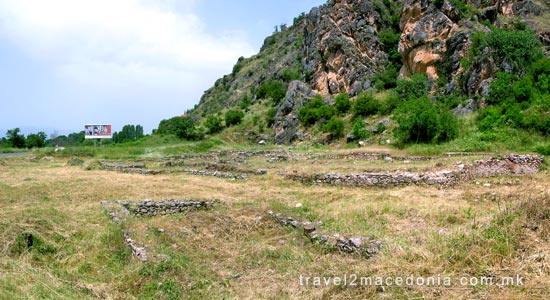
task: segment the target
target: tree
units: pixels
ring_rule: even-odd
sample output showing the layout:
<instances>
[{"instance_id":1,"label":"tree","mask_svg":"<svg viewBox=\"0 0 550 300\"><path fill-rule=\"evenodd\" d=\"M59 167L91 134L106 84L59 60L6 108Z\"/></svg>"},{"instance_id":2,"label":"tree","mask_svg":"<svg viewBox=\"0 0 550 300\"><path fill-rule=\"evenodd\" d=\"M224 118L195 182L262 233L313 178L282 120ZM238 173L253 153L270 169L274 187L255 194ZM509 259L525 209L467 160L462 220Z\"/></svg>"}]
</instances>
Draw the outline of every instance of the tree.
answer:
<instances>
[{"instance_id":1,"label":"tree","mask_svg":"<svg viewBox=\"0 0 550 300\"><path fill-rule=\"evenodd\" d=\"M405 101L420 98L428 95L429 89L427 78L425 74L415 74L407 78L398 81L397 85L395 90L400 100Z\"/></svg>"},{"instance_id":2,"label":"tree","mask_svg":"<svg viewBox=\"0 0 550 300\"><path fill-rule=\"evenodd\" d=\"M183 139L192 140L199 139L200 135L196 129L194 120L190 117L186 116L177 116L170 119L160 121L156 134L171 134Z\"/></svg>"},{"instance_id":3,"label":"tree","mask_svg":"<svg viewBox=\"0 0 550 300\"><path fill-rule=\"evenodd\" d=\"M394 116L399 126L394 131L394 135L403 143L438 142L448 141L454 139L458 134L458 122L455 116L447 110L442 109L433 104L428 97L423 97L403 102L397 109Z\"/></svg>"},{"instance_id":4,"label":"tree","mask_svg":"<svg viewBox=\"0 0 550 300\"><path fill-rule=\"evenodd\" d=\"M340 138L344 136L345 125L343 120L334 116L323 126L323 130L326 132L330 132L331 133L333 138L336 139Z\"/></svg>"},{"instance_id":5,"label":"tree","mask_svg":"<svg viewBox=\"0 0 550 300\"><path fill-rule=\"evenodd\" d=\"M39 132L35 134L29 134L26 139L26 147L29 148L41 148L45 146L46 136L47 135L43 132Z\"/></svg>"},{"instance_id":6,"label":"tree","mask_svg":"<svg viewBox=\"0 0 550 300\"><path fill-rule=\"evenodd\" d=\"M261 85L256 93L256 97L259 99L271 99L274 105L278 105L285 96L286 94L286 88L284 84L278 81L273 81L265 83Z\"/></svg>"},{"instance_id":7,"label":"tree","mask_svg":"<svg viewBox=\"0 0 550 300\"><path fill-rule=\"evenodd\" d=\"M353 107L353 111L356 116L369 116L377 114L382 108L381 103L370 94L364 93L357 97Z\"/></svg>"},{"instance_id":8,"label":"tree","mask_svg":"<svg viewBox=\"0 0 550 300\"><path fill-rule=\"evenodd\" d=\"M17 148L21 148L25 147L25 139L24 135L20 134L20 129L18 128L13 128L15 129L8 130L6 134L7 141L9 146L12 147Z\"/></svg>"},{"instance_id":9,"label":"tree","mask_svg":"<svg viewBox=\"0 0 550 300\"><path fill-rule=\"evenodd\" d=\"M205 123L207 129L210 134L214 134L220 132L222 129L223 131L222 119L214 115L209 115L206 120Z\"/></svg>"}]
</instances>

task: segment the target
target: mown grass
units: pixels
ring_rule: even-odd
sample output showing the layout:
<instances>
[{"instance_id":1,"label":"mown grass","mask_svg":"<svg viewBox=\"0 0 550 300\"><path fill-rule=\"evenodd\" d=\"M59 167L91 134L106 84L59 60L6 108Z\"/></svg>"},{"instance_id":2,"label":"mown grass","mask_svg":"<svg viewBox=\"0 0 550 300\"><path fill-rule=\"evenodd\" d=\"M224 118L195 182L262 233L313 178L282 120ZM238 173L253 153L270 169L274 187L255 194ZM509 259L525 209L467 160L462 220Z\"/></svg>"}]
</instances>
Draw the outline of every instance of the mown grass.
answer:
<instances>
[{"instance_id":1,"label":"mown grass","mask_svg":"<svg viewBox=\"0 0 550 300\"><path fill-rule=\"evenodd\" d=\"M306 171L331 170L338 165L341 170L355 171L357 167L354 161L292 161L268 165L263 157L248 160L252 166L270 167L268 174L242 181L177 174L149 176L94 170L88 171L82 166L66 166L70 157L54 156L53 160L30 161L27 157L3 158L0 167L0 259L0 299L340 299L411 299L415 298L434 299L474 298L491 299L544 299L549 292L550 266L547 211L549 178L547 171L530 177L515 178L503 177L486 179L491 188L467 181L455 187L443 189L425 186L412 186L387 189L304 185L286 180L279 171L292 168ZM526 287L509 287L479 286L460 290L422 287L390 288L337 286L307 287L298 285L300 276L341 276L345 274L394 276L446 274L455 278L461 276L512 275L518 273L526 278ZM265 213L268 209L303 220L323 221L323 231L370 236L383 242L382 253L370 259L331 252L307 240L300 232L280 226ZM152 199L221 198L225 202L208 211L199 211L169 216L149 218L131 217L121 225L112 223L99 204L102 200L139 200ZM123 240L123 230L148 250L151 259L145 264L134 258ZM362 162L362 168L391 168L392 164L375 162ZM438 160L446 165L459 161L468 161L471 157L456 157ZM163 153L167 148L160 147L149 153ZM83 156L86 163L99 157L99 152L92 158ZM429 169L435 161L420 166ZM29 246L28 235L33 235L33 243ZM226 148L225 143L213 147ZM177 149L186 145L174 144Z\"/></svg>"}]
</instances>

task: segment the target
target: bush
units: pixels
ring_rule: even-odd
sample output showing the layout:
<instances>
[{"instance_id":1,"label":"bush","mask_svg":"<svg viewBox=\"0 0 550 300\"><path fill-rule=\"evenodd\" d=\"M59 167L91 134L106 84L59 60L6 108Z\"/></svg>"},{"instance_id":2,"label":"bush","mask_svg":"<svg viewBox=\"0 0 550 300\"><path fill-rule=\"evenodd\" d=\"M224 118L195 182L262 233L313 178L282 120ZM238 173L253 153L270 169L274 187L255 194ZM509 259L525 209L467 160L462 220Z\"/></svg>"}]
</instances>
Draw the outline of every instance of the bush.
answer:
<instances>
[{"instance_id":1,"label":"bush","mask_svg":"<svg viewBox=\"0 0 550 300\"><path fill-rule=\"evenodd\" d=\"M335 97L335 106L338 111L339 112L343 114L347 113L351 107L351 102L350 102L348 94L344 93L341 93Z\"/></svg>"},{"instance_id":2,"label":"bush","mask_svg":"<svg viewBox=\"0 0 550 300\"><path fill-rule=\"evenodd\" d=\"M472 43L469 57L473 59L482 53L487 46L492 50L492 56L497 65L503 65L503 61L511 64L513 72L522 74L536 61L544 57L542 44L534 33L528 30L513 30L507 29L495 28L487 33L480 32L472 35Z\"/></svg>"},{"instance_id":3,"label":"bush","mask_svg":"<svg viewBox=\"0 0 550 300\"><path fill-rule=\"evenodd\" d=\"M458 134L458 122L455 116L446 110L437 107L426 97L405 102L399 106L394 116L399 126L394 130L394 134L401 143L442 142L454 139Z\"/></svg>"},{"instance_id":4,"label":"bush","mask_svg":"<svg viewBox=\"0 0 550 300\"><path fill-rule=\"evenodd\" d=\"M397 95L400 100L405 101L420 98L428 95L429 91L428 81L426 75L422 74L414 74L408 78L397 81L397 85L395 91Z\"/></svg>"},{"instance_id":5,"label":"bush","mask_svg":"<svg viewBox=\"0 0 550 300\"><path fill-rule=\"evenodd\" d=\"M321 96L317 95L301 109L298 113L298 118L302 124L307 126L312 125L319 121L327 120L336 115L336 109L324 103Z\"/></svg>"},{"instance_id":6,"label":"bush","mask_svg":"<svg viewBox=\"0 0 550 300\"><path fill-rule=\"evenodd\" d=\"M266 115L266 122L268 126L269 126L273 125L277 111L278 110L274 107L271 107L268 111Z\"/></svg>"},{"instance_id":7,"label":"bush","mask_svg":"<svg viewBox=\"0 0 550 300\"><path fill-rule=\"evenodd\" d=\"M489 90L489 94L486 99L488 104L496 104L505 102L513 97L514 83L517 79L515 75L503 72L496 73L496 79L492 81Z\"/></svg>"},{"instance_id":8,"label":"bush","mask_svg":"<svg viewBox=\"0 0 550 300\"><path fill-rule=\"evenodd\" d=\"M185 116L177 116L170 119L162 120L159 124L158 129L154 132L157 134L171 134L175 135L180 138L184 139L193 140L201 138L201 134L197 130L195 126L195 121L191 117Z\"/></svg>"},{"instance_id":9,"label":"bush","mask_svg":"<svg viewBox=\"0 0 550 300\"><path fill-rule=\"evenodd\" d=\"M369 116L377 114L382 108L382 106L378 100L374 98L371 94L364 93L359 95L356 100L353 107L353 111L356 116Z\"/></svg>"},{"instance_id":10,"label":"bush","mask_svg":"<svg viewBox=\"0 0 550 300\"><path fill-rule=\"evenodd\" d=\"M329 132L333 135L331 136L335 139L338 139L344 136L345 127L344 122L342 119L336 117L332 117L323 127L324 132Z\"/></svg>"},{"instance_id":11,"label":"bush","mask_svg":"<svg viewBox=\"0 0 550 300\"><path fill-rule=\"evenodd\" d=\"M361 118L356 118L353 124L352 130L351 133L355 139L363 140L369 138L372 134L371 132L366 129L365 123L363 119Z\"/></svg>"},{"instance_id":12,"label":"bush","mask_svg":"<svg viewBox=\"0 0 550 300\"><path fill-rule=\"evenodd\" d=\"M513 89L515 100L518 102L526 102L530 100L533 94L534 89L533 88L533 82L530 76L525 76L522 78L514 84Z\"/></svg>"},{"instance_id":13,"label":"bush","mask_svg":"<svg viewBox=\"0 0 550 300\"><path fill-rule=\"evenodd\" d=\"M219 132L223 130L222 119L214 115L209 115L211 116L208 116L205 122L205 125L208 130L208 131L210 134L214 134Z\"/></svg>"},{"instance_id":14,"label":"bush","mask_svg":"<svg viewBox=\"0 0 550 300\"><path fill-rule=\"evenodd\" d=\"M41 148L45 146L46 136L47 135L43 132L39 132L35 134L29 134L26 139L26 143L25 143L27 148Z\"/></svg>"},{"instance_id":15,"label":"bush","mask_svg":"<svg viewBox=\"0 0 550 300\"><path fill-rule=\"evenodd\" d=\"M386 67L384 71L373 76L373 80L375 83L375 87L379 90L384 89L388 89L396 87L398 74L398 69L394 64L390 63L386 66Z\"/></svg>"},{"instance_id":16,"label":"bush","mask_svg":"<svg viewBox=\"0 0 550 300\"><path fill-rule=\"evenodd\" d=\"M272 81L267 83L263 83L259 88L256 93L256 97L259 99L271 99L274 105L278 105L281 101L285 97L286 91L284 84L278 81Z\"/></svg>"},{"instance_id":17,"label":"bush","mask_svg":"<svg viewBox=\"0 0 550 300\"><path fill-rule=\"evenodd\" d=\"M234 126L232 125L237 125L241 123L243 118L244 118L244 112L240 110L228 110L225 115L225 123L227 127Z\"/></svg>"},{"instance_id":18,"label":"bush","mask_svg":"<svg viewBox=\"0 0 550 300\"><path fill-rule=\"evenodd\" d=\"M302 73L301 64L297 64L293 66L283 69L281 75L279 75L280 79L284 81L284 82L288 82L301 79Z\"/></svg>"},{"instance_id":19,"label":"bush","mask_svg":"<svg viewBox=\"0 0 550 300\"><path fill-rule=\"evenodd\" d=\"M478 128L482 131L487 131L493 129L501 124L502 111L500 107L488 107L479 111L478 116Z\"/></svg>"},{"instance_id":20,"label":"bush","mask_svg":"<svg viewBox=\"0 0 550 300\"><path fill-rule=\"evenodd\" d=\"M545 94L550 93L550 59L546 58L543 58L534 63L531 69L530 74L534 82L534 86L538 89L540 93Z\"/></svg>"}]
</instances>

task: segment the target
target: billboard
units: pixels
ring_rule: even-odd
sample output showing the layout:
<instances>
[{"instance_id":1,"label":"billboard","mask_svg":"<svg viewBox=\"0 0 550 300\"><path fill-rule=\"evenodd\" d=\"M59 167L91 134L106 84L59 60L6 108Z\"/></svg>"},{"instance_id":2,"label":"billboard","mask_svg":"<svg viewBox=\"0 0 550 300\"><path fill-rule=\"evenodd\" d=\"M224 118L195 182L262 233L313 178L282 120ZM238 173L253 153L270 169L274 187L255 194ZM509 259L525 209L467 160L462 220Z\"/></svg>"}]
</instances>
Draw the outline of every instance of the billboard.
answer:
<instances>
[{"instance_id":1,"label":"billboard","mask_svg":"<svg viewBox=\"0 0 550 300\"><path fill-rule=\"evenodd\" d=\"M84 125L85 139L95 139L110 138L112 137L111 126L112 125L99 125L91 124L89 125Z\"/></svg>"}]
</instances>

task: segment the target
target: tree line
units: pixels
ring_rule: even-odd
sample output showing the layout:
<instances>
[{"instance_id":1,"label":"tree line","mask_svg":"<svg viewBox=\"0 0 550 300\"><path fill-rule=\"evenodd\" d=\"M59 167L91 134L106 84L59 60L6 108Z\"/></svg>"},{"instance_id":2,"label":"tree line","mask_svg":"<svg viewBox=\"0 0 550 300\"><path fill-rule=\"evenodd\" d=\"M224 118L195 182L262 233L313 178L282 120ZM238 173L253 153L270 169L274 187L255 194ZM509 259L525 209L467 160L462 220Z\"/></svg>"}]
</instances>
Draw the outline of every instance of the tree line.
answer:
<instances>
[{"instance_id":1,"label":"tree line","mask_svg":"<svg viewBox=\"0 0 550 300\"><path fill-rule=\"evenodd\" d=\"M15 128L7 131L4 137L0 139L0 148L16 148L21 149L26 148L30 149L34 148L38 148L58 146L71 146L92 145L93 142L85 139L85 135L84 131L77 132L66 135L61 135L53 134L48 138L45 132L31 133L26 136L21 132L20 128ZM145 136L143 126L139 125L128 125L123 126L122 131L114 132L111 140L104 141L107 143L123 143L137 140Z\"/></svg>"}]
</instances>

